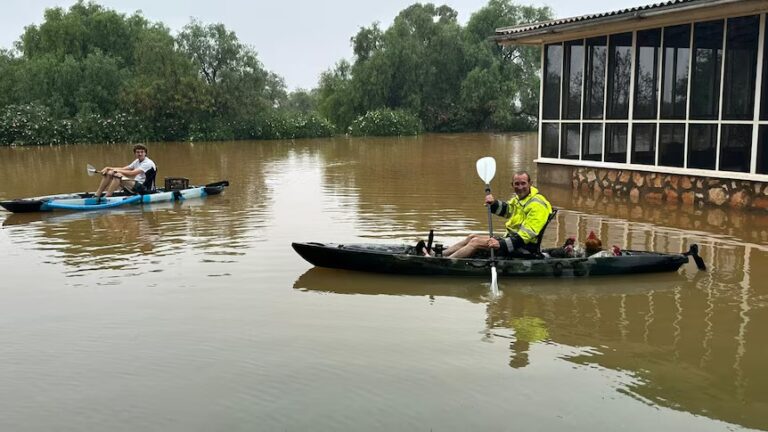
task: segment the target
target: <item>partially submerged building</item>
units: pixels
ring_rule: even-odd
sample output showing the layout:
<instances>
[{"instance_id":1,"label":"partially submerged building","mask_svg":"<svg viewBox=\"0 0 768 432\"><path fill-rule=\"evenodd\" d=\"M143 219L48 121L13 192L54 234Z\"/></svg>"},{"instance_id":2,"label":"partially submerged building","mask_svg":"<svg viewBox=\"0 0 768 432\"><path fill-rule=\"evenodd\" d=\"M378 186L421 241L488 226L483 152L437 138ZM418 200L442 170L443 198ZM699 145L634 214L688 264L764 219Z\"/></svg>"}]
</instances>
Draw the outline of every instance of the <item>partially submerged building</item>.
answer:
<instances>
[{"instance_id":1,"label":"partially submerged building","mask_svg":"<svg viewBox=\"0 0 768 432\"><path fill-rule=\"evenodd\" d=\"M622 194L634 199L676 201L768 209L768 64L766 20L768 1L746 0L675 0L641 7L497 29L493 39L498 43L542 46L538 168L539 180L563 184L606 195Z\"/></svg>"}]
</instances>

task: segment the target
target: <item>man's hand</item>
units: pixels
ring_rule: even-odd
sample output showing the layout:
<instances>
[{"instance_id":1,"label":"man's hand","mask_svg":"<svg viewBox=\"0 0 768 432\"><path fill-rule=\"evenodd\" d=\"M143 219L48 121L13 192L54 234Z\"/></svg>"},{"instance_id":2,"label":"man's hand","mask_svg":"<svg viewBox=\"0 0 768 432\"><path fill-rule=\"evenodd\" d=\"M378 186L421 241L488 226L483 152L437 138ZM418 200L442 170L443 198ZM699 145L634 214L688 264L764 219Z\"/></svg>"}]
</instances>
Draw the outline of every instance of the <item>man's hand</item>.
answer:
<instances>
[{"instance_id":1,"label":"man's hand","mask_svg":"<svg viewBox=\"0 0 768 432\"><path fill-rule=\"evenodd\" d=\"M492 237L488 239L487 246L490 248L494 249L498 249L500 248L500 244L498 240L495 238Z\"/></svg>"},{"instance_id":2,"label":"man's hand","mask_svg":"<svg viewBox=\"0 0 768 432\"><path fill-rule=\"evenodd\" d=\"M492 194L488 194L485 198L485 204L487 205L491 205L496 201L493 195Z\"/></svg>"}]
</instances>

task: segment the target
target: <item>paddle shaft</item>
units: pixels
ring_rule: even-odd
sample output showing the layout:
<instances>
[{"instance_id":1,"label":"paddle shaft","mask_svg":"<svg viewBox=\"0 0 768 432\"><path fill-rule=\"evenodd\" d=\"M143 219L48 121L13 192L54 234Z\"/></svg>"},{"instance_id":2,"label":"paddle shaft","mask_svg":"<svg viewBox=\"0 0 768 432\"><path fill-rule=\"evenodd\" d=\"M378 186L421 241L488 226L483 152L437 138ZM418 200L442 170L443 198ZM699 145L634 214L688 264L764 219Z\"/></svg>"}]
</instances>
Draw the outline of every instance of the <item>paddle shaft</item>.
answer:
<instances>
[{"instance_id":1,"label":"paddle shaft","mask_svg":"<svg viewBox=\"0 0 768 432\"><path fill-rule=\"evenodd\" d=\"M491 205L488 205L488 217L489 233L489 237L493 237L492 214L491 209ZM491 264L495 266L494 255L494 249L490 247L490 252ZM487 196L488 195L492 193L491 192L490 185L486 184L485 192Z\"/></svg>"}]
</instances>

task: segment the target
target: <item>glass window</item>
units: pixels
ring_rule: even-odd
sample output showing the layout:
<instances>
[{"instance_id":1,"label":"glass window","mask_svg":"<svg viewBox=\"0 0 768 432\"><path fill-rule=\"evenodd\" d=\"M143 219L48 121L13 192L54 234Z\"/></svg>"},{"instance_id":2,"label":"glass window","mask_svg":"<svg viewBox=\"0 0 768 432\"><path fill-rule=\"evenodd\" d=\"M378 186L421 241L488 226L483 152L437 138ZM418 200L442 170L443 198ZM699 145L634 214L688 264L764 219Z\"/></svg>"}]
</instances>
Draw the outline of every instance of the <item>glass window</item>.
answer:
<instances>
[{"instance_id":1,"label":"glass window","mask_svg":"<svg viewBox=\"0 0 768 432\"><path fill-rule=\"evenodd\" d=\"M757 167L756 172L760 174L768 174L768 126L762 125L759 128L759 132L757 152Z\"/></svg>"},{"instance_id":2,"label":"glass window","mask_svg":"<svg viewBox=\"0 0 768 432\"><path fill-rule=\"evenodd\" d=\"M759 16L754 16L727 19L725 73L723 95L723 119L732 120L749 120L753 118L754 111L756 68L759 26Z\"/></svg>"},{"instance_id":3,"label":"glass window","mask_svg":"<svg viewBox=\"0 0 768 432\"><path fill-rule=\"evenodd\" d=\"M582 159L587 160L593 160L598 161L602 160L602 152L603 130L602 124L590 123L583 123Z\"/></svg>"},{"instance_id":4,"label":"glass window","mask_svg":"<svg viewBox=\"0 0 768 432\"><path fill-rule=\"evenodd\" d=\"M559 125L555 123L543 123L542 128L542 142L541 157L550 158L558 158L559 154Z\"/></svg>"},{"instance_id":5,"label":"glass window","mask_svg":"<svg viewBox=\"0 0 768 432\"><path fill-rule=\"evenodd\" d=\"M658 62L661 42L661 29L650 29L652 30L640 31L637 34L636 64L637 66L635 80L635 104L633 113L633 117L637 119L655 119L657 116Z\"/></svg>"},{"instance_id":6,"label":"glass window","mask_svg":"<svg viewBox=\"0 0 768 432\"><path fill-rule=\"evenodd\" d=\"M566 159L579 159L580 147L580 124L576 123L571 123L567 124L562 124L563 136L561 152L561 158Z\"/></svg>"},{"instance_id":7,"label":"glass window","mask_svg":"<svg viewBox=\"0 0 768 432\"><path fill-rule=\"evenodd\" d=\"M605 162L611 162L626 163L627 159L627 148L628 126L626 123L608 123L606 126L606 147Z\"/></svg>"},{"instance_id":8,"label":"glass window","mask_svg":"<svg viewBox=\"0 0 768 432\"><path fill-rule=\"evenodd\" d=\"M585 91L584 118L591 119L603 119L605 79L605 72L607 57L607 37L604 36L595 38L587 39Z\"/></svg>"},{"instance_id":9,"label":"glass window","mask_svg":"<svg viewBox=\"0 0 768 432\"><path fill-rule=\"evenodd\" d=\"M659 129L659 160L658 164L661 166L680 167L684 167L684 160L685 124L660 124Z\"/></svg>"},{"instance_id":10,"label":"glass window","mask_svg":"<svg viewBox=\"0 0 768 432\"><path fill-rule=\"evenodd\" d=\"M632 60L631 56L632 46L632 33L624 33L609 36L609 43L608 84L608 102L607 117L613 119L628 119L629 95L631 76Z\"/></svg>"},{"instance_id":11,"label":"glass window","mask_svg":"<svg viewBox=\"0 0 768 432\"><path fill-rule=\"evenodd\" d=\"M768 31L765 31L763 60L762 81L761 109L760 112L760 120L768 120L768 52L765 51L768 50Z\"/></svg>"},{"instance_id":12,"label":"glass window","mask_svg":"<svg viewBox=\"0 0 768 432\"><path fill-rule=\"evenodd\" d=\"M650 124L645 123L641 124L633 124L633 133L632 158L631 160L633 164L655 165L655 152L656 130L656 124Z\"/></svg>"},{"instance_id":13,"label":"glass window","mask_svg":"<svg viewBox=\"0 0 768 432\"><path fill-rule=\"evenodd\" d=\"M714 120L718 119L719 109L720 84L724 20L702 22L694 24L694 54L691 86L690 119L703 119Z\"/></svg>"},{"instance_id":14,"label":"glass window","mask_svg":"<svg viewBox=\"0 0 768 432\"><path fill-rule=\"evenodd\" d=\"M583 40L565 42L565 50L563 92L563 102L562 119L581 119L581 101L584 63L584 45Z\"/></svg>"},{"instance_id":15,"label":"glass window","mask_svg":"<svg viewBox=\"0 0 768 432\"><path fill-rule=\"evenodd\" d=\"M556 44L554 45L547 45L545 48L545 65L543 105L543 119L559 119L560 104L562 57L562 45Z\"/></svg>"},{"instance_id":16,"label":"glass window","mask_svg":"<svg viewBox=\"0 0 768 432\"><path fill-rule=\"evenodd\" d=\"M662 94L661 117L667 119L685 119L686 112L690 50L690 24L664 28L664 54L662 76Z\"/></svg>"},{"instance_id":17,"label":"glass window","mask_svg":"<svg viewBox=\"0 0 768 432\"><path fill-rule=\"evenodd\" d=\"M692 124L689 126L688 147L688 168L709 169L715 169L717 137L717 125L713 124Z\"/></svg>"},{"instance_id":18,"label":"glass window","mask_svg":"<svg viewBox=\"0 0 768 432\"><path fill-rule=\"evenodd\" d=\"M723 171L750 172L750 165L752 134L752 125L722 125L720 148L719 170Z\"/></svg>"}]
</instances>

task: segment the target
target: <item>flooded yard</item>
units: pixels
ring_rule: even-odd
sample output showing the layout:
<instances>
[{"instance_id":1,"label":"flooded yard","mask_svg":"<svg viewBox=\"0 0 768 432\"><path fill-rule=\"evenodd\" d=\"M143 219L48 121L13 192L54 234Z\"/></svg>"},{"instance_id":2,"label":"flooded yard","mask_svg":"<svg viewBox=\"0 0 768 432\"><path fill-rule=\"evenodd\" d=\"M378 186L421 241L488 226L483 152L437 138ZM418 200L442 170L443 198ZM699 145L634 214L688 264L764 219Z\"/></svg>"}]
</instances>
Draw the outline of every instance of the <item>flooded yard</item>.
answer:
<instances>
[{"instance_id":1,"label":"flooded yard","mask_svg":"<svg viewBox=\"0 0 768 432\"><path fill-rule=\"evenodd\" d=\"M149 156L158 164L158 178L184 176L196 185L227 179L232 185L221 195L198 200L93 212L17 214L0 211L0 362L0 431L367 430L713 430L768 429L768 214L707 208L645 204L590 196L547 184L535 174L536 135L461 134L399 138L149 144ZM314 268L291 250L291 241L393 243L418 241L434 228L436 239L446 245L487 228L483 186L475 171L475 160L492 155L499 166L491 187L498 198L510 198L513 171L527 168L542 192L560 210L544 238L545 247L559 245L571 234L583 239L593 230L607 246L678 253L696 242L709 269L700 273L692 262L671 274L575 279L499 279L501 298L491 299L488 279L390 276ZM85 164L123 166L132 160L131 145L82 145L61 147L0 148L0 199L96 189L98 178L86 176Z\"/></svg>"}]
</instances>

